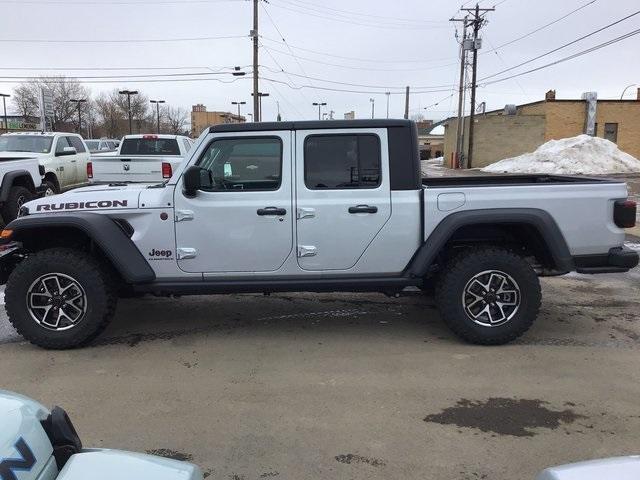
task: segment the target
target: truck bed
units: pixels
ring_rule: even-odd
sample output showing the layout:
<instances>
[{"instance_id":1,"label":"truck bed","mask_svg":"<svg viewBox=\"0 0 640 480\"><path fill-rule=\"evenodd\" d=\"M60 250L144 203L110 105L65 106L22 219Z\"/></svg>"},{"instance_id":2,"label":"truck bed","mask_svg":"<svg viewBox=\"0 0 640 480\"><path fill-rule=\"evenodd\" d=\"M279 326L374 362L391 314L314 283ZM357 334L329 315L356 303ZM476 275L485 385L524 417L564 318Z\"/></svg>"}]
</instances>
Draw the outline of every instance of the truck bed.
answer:
<instances>
[{"instance_id":1,"label":"truck bed","mask_svg":"<svg viewBox=\"0 0 640 480\"><path fill-rule=\"evenodd\" d=\"M462 187L505 186L518 185L543 185L586 184L624 183L624 180L620 180L609 178L603 178L576 176L539 174L498 174L494 175L468 175L440 177L427 177L422 179L423 186L430 187L444 188L451 187L455 188Z\"/></svg>"}]
</instances>

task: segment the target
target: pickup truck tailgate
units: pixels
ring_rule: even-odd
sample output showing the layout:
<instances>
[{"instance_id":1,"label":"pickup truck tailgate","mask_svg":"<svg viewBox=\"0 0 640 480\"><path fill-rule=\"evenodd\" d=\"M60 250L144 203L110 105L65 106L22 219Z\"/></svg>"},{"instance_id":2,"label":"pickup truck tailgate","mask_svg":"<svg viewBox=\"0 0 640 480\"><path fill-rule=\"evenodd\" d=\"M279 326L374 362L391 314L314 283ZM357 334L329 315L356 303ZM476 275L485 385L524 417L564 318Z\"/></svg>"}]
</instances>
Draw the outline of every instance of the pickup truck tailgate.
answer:
<instances>
[{"instance_id":1,"label":"pickup truck tailgate","mask_svg":"<svg viewBox=\"0 0 640 480\"><path fill-rule=\"evenodd\" d=\"M171 157L159 156L114 156L96 155L91 157L93 178L90 181L95 182L158 182L170 177L172 173L182 161L183 157L175 156ZM172 166L169 175L167 168L163 171L163 163Z\"/></svg>"}]
</instances>

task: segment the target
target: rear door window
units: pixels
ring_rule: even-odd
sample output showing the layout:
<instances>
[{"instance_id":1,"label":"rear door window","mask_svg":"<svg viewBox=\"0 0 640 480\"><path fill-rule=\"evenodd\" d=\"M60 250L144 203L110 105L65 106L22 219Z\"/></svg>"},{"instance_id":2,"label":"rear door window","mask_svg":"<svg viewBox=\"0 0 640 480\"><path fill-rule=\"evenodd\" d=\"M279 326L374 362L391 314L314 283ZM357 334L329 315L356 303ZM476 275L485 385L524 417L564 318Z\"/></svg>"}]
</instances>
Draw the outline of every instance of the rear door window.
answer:
<instances>
[{"instance_id":1,"label":"rear door window","mask_svg":"<svg viewBox=\"0 0 640 480\"><path fill-rule=\"evenodd\" d=\"M86 152L86 150L82 141L79 137L74 136L70 136L69 139L70 144L75 148L76 148L77 153L82 153Z\"/></svg>"}]
</instances>

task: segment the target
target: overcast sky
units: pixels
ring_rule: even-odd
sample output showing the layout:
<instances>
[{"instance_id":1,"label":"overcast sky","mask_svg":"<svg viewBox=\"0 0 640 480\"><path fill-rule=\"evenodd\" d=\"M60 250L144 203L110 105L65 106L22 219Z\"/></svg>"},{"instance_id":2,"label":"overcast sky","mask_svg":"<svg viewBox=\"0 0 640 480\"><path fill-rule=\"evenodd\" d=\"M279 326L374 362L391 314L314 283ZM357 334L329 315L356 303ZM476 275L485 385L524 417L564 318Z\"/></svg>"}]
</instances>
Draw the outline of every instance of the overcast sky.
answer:
<instances>
[{"instance_id":1,"label":"overcast sky","mask_svg":"<svg viewBox=\"0 0 640 480\"><path fill-rule=\"evenodd\" d=\"M401 92L406 84L421 92L411 95L411 114L422 112L428 118L442 118L454 113L457 99L451 90L458 77L458 47L449 18L456 13L462 2L447 0L270 0L260 8L261 76L297 87L307 86L359 91L363 93L325 91L309 88L293 89L285 84L261 80L261 90L272 95L263 101L264 120L275 120L277 100L284 119L317 119L317 109L310 103L323 100L339 119L346 111L355 110L358 118L371 117L370 97L375 99L376 117L386 116L386 91ZM58 73L69 76L148 75L206 72L237 65L250 73L253 53L248 35L252 25L252 2L243 0L0 0L0 77ZM496 11L486 14L489 21L482 31L484 53L479 56L479 78L504 70L591 32L640 9L639 0L483 0L480 7L496 6ZM625 86L640 82L640 34L588 55L527 75L478 89L478 102L486 101L489 109L542 99L545 91L556 88L558 98L576 98L586 91L597 91L600 98L619 98ZM190 109L192 104L203 103L211 110L230 110L232 100L248 101L242 113L249 111L252 87L249 77L225 85L211 78L230 80L234 77L216 75L207 80L165 83L136 83L125 80L88 84L93 95L117 87L141 90L150 97ZM497 78L548 63L640 28L640 14L596 35ZM589 3L586 7L542 31L492 52L487 52ZM158 42L82 43L78 41L203 38L222 36L237 38ZM390 95L391 117L402 117L404 110L404 94ZM72 68L112 68L190 67L180 70L72 70ZM15 83L0 83L0 93L11 93ZM28 43L42 40L62 40L68 43ZM627 90L627 98L635 97L635 88ZM11 70L15 67L43 70Z\"/></svg>"}]
</instances>

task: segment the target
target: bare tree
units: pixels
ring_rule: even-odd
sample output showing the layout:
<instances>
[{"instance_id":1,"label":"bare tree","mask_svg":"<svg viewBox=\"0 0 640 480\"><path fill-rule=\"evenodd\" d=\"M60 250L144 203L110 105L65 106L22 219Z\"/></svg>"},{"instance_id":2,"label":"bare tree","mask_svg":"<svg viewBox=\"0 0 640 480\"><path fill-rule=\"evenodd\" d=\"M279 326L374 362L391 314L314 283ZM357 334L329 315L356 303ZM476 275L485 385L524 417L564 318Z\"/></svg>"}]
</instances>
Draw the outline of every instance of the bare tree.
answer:
<instances>
[{"instance_id":1,"label":"bare tree","mask_svg":"<svg viewBox=\"0 0 640 480\"><path fill-rule=\"evenodd\" d=\"M127 114L118 104L119 96L117 89L109 93L102 93L96 100L96 109L97 123L99 124L101 134L111 138L117 138L123 135L126 130L125 122Z\"/></svg>"},{"instance_id":2,"label":"bare tree","mask_svg":"<svg viewBox=\"0 0 640 480\"><path fill-rule=\"evenodd\" d=\"M165 128L169 133L177 135L179 134L183 134L186 128L188 117L188 111L180 107L174 107L168 106L164 112L164 117L166 120L166 126Z\"/></svg>"},{"instance_id":3,"label":"bare tree","mask_svg":"<svg viewBox=\"0 0 640 480\"><path fill-rule=\"evenodd\" d=\"M89 89L83 86L77 79L60 76L53 77L41 77L36 80L23 83L14 89L14 105L23 116L39 116L39 101L41 89L46 88L52 93L53 101L53 130L63 130L72 128L78 124L75 118L77 114L77 105L70 100L74 99L89 99L90 95Z\"/></svg>"}]
</instances>

